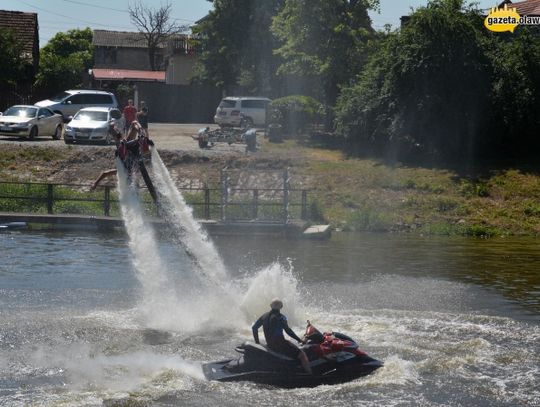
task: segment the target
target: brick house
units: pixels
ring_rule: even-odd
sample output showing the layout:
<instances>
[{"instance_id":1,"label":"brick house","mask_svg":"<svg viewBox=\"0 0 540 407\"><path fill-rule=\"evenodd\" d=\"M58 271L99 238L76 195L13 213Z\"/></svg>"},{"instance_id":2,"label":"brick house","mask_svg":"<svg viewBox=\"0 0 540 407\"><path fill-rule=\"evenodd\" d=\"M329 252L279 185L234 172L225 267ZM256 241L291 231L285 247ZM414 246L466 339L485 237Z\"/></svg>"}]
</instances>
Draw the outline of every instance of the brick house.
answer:
<instances>
[{"instance_id":1,"label":"brick house","mask_svg":"<svg viewBox=\"0 0 540 407\"><path fill-rule=\"evenodd\" d=\"M12 31L16 39L21 43L22 49L22 55L27 61L30 75L32 80L37 72L39 65L39 45L38 22L38 18L36 13L30 13L15 11L10 11L0 10L0 29Z\"/></svg>"},{"instance_id":2,"label":"brick house","mask_svg":"<svg viewBox=\"0 0 540 407\"><path fill-rule=\"evenodd\" d=\"M38 17L36 13L29 13L25 12L0 10L0 31L8 30L12 32L14 37L18 40L21 46L21 54L26 62L24 69L24 74L25 80L11 86L4 83L0 80L0 87L2 90L0 93L0 110L2 110L10 105L18 103L27 103L31 96L32 86L39 67L39 46L38 23Z\"/></svg>"},{"instance_id":3,"label":"brick house","mask_svg":"<svg viewBox=\"0 0 540 407\"><path fill-rule=\"evenodd\" d=\"M498 8L502 8L506 4L510 8L516 8L516 12L521 16L540 16L540 0L513 1L509 0L505 0L500 4Z\"/></svg>"}]
</instances>

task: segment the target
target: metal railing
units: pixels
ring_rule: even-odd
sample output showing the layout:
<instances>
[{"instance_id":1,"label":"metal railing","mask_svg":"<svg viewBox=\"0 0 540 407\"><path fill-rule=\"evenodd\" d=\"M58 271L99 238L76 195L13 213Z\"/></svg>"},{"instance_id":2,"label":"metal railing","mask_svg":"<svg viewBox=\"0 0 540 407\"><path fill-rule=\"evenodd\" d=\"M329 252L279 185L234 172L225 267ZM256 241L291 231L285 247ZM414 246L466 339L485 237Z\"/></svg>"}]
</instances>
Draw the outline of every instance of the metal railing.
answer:
<instances>
[{"instance_id":1,"label":"metal railing","mask_svg":"<svg viewBox=\"0 0 540 407\"><path fill-rule=\"evenodd\" d=\"M288 222L293 219L308 220L308 191L304 189L276 188L212 188L205 186L201 188L179 188L187 204L191 206L196 218L208 220L235 221ZM100 186L94 191L88 192L88 185L32 182L0 182L0 211L73 215L120 216L120 207L117 189L111 186ZM141 188L140 195L146 211L159 214L159 210L153 202L146 188Z\"/></svg>"}]
</instances>

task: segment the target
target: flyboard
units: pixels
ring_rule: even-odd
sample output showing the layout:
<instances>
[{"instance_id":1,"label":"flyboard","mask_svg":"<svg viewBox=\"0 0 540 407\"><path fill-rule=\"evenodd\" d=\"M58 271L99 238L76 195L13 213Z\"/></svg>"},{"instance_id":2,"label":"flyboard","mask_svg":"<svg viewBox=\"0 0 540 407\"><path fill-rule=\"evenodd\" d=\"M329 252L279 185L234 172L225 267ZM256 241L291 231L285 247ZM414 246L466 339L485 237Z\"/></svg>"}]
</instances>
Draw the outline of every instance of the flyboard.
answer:
<instances>
[{"instance_id":1,"label":"flyboard","mask_svg":"<svg viewBox=\"0 0 540 407\"><path fill-rule=\"evenodd\" d=\"M153 200L156 205L158 204L158 199L157 195L156 190L151 180L146 167L142 158L142 156L139 160L139 170L145 183L150 194Z\"/></svg>"}]
</instances>

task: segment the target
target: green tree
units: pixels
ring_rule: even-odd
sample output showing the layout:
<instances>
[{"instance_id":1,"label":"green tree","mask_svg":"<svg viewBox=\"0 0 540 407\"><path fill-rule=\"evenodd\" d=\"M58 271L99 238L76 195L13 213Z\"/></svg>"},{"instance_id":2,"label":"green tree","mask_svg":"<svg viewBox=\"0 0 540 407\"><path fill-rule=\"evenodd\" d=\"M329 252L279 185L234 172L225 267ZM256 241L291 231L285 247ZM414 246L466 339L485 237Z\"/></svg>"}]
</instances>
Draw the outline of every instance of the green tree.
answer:
<instances>
[{"instance_id":1,"label":"green tree","mask_svg":"<svg viewBox=\"0 0 540 407\"><path fill-rule=\"evenodd\" d=\"M343 92L337 106L337 128L340 133L357 141L366 141L380 150L384 148L398 154L418 148L428 153L454 160L468 158L477 154L482 134L489 120L492 66L486 52L484 41L489 32L482 25L482 15L474 6L464 6L463 0L431 0L427 6L415 10L405 27L398 32L389 34L355 84Z\"/></svg>"},{"instance_id":2,"label":"green tree","mask_svg":"<svg viewBox=\"0 0 540 407\"><path fill-rule=\"evenodd\" d=\"M272 19L282 7L284 0L213 0L214 9L193 29L197 36L200 55L197 70L196 80L213 84L224 89L226 93L244 92L271 96L279 93L279 82L275 74L279 63L278 58L273 55L273 49L277 46L277 42L270 31L270 27Z\"/></svg>"},{"instance_id":3,"label":"green tree","mask_svg":"<svg viewBox=\"0 0 540 407\"><path fill-rule=\"evenodd\" d=\"M526 27L520 26L510 35L503 36L494 34L490 36L486 44L488 55L494 70L491 95L491 115L487 134L484 138L482 146L487 153L503 156L513 155L520 156L538 151L540 144L538 133L540 126L540 66L540 39L538 27Z\"/></svg>"},{"instance_id":4,"label":"green tree","mask_svg":"<svg viewBox=\"0 0 540 407\"><path fill-rule=\"evenodd\" d=\"M27 81L30 77L30 70L31 66L25 59L22 53L22 46L16 38L11 30L5 29L0 29L0 55L3 55L0 59L0 88L5 88Z\"/></svg>"},{"instance_id":5,"label":"green tree","mask_svg":"<svg viewBox=\"0 0 540 407\"><path fill-rule=\"evenodd\" d=\"M46 89L51 92L81 86L84 74L93 64L92 30L87 28L82 30L76 29L58 33L41 49L40 68L36 80L36 84L39 88Z\"/></svg>"},{"instance_id":6,"label":"green tree","mask_svg":"<svg viewBox=\"0 0 540 407\"><path fill-rule=\"evenodd\" d=\"M287 0L281 12L274 18L271 29L282 45L274 51L283 61L277 73L295 76L306 83L304 92L324 101L328 105L333 106L338 95L340 85L345 85L358 73L365 62L366 46L373 33L367 9L378 7L378 0Z\"/></svg>"}]
</instances>

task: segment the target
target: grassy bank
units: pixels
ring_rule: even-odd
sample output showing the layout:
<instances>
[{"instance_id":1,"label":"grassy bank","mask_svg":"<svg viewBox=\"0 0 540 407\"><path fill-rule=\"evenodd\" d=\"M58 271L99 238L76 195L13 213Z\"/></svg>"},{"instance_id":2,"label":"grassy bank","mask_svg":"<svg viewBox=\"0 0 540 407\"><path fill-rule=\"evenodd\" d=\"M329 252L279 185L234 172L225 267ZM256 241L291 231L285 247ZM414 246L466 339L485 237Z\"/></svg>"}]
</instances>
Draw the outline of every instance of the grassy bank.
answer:
<instances>
[{"instance_id":1,"label":"grassy bank","mask_svg":"<svg viewBox=\"0 0 540 407\"><path fill-rule=\"evenodd\" d=\"M487 236L522 235L540 235L540 177L534 173L511 168L489 171L483 170L482 175L474 174L465 176L451 170L410 167L398 164L391 165L370 159L346 159L341 151L306 147L291 140L281 144L265 144L266 148L277 155L286 152L297 156L299 165L293 170L299 177L311 179L315 199L314 210L335 227L345 230L397 232L403 231L429 234Z\"/></svg>"},{"instance_id":2,"label":"grassy bank","mask_svg":"<svg viewBox=\"0 0 540 407\"><path fill-rule=\"evenodd\" d=\"M219 173L219 168L225 165L236 168L273 168L290 167L291 186L298 188L310 188L310 208L314 222L327 222L337 228L344 230L392 232L408 232L428 234L487 236L522 235L540 236L540 177L536 171L507 168L496 170L483 170L481 174L464 175L452 170L405 166L398 164L391 165L372 159L347 158L338 150L307 147L291 140L276 145L263 140L260 152L248 157L237 157L226 160L222 158L176 163L174 157L164 160L169 169L177 166L177 173L201 181ZM110 165L111 151L85 149L83 154L73 149L30 147L5 149L0 152L0 180L38 181L71 182L73 173L84 174L79 180L89 185L99 171Z\"/></svg>"}]
</instances>

